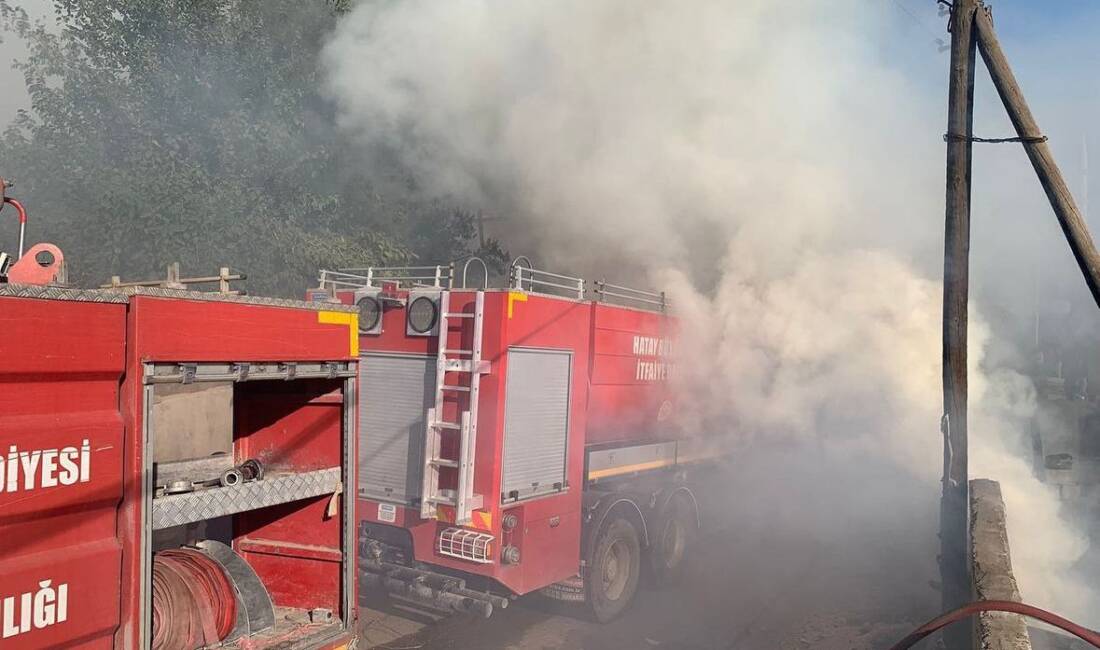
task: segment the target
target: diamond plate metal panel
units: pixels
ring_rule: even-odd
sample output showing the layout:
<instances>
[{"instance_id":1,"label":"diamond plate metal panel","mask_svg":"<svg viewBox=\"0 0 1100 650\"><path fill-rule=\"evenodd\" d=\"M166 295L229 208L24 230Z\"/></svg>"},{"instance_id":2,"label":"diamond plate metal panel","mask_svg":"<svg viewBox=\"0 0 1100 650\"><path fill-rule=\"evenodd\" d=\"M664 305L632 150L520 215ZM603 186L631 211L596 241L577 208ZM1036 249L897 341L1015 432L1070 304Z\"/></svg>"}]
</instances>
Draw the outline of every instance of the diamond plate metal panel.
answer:
<instances>
[{"instance_id":1,"label":"diamond plate metal panel","mask_svg":"<svg viewBox=\"0 0 1100 650\"><path fill-rule=\"evenodd\" d=\"M251 296L229 295L219 293L169 289L154 287L131 287L87 289L11 284L0 284L0 297L12 297L71 301L124 304L129 302L131 296L147 296L154 297L281 307L317 311L330 311L354 313L358 311L356 306L332 303L317 303L291 299Z\"/></svg>"},{"instance_id":2,"label":"diamond plate metal panel","mask_svg":"<svg viewBox=\"0 0 1100 650\"><path fill-rule=\"evenodd\" d=\"M213 518L333 493L341 487L341 468L335 467L328 469L285 475L275 475L234 487L211 488L185 494L164 496L153 500L152 511L152 526L154 531Z\"/></svg>"},{"instance_id":3,"label":"diamond plate metal panel","mask_svg":"<svg viewBox=\"0 0 1100 650\"><path fill-rule=\"evenodd\" d=\"M307 310L312 311L330 311L354 313L358 313L358 308L353 305L348 305L333 303L321 303L290 299L255 296L247 296L195 291L171 289L156 287L125 287L111 290L130 295L231 303L281 307Z\"/></svg>"},{"instance_id":4,"label":"diamond plate metal panel","mask_svg":"<svg viewBox=\"0 0 1100 650\"><path fill-rule=\"evenodd\" d=\"M48 286L9 284L0 284L0 297L9 297L86 302L126 304L130 299L127 295L114 291L93 289L77 289Z\"/></svg>"}]
</instances>

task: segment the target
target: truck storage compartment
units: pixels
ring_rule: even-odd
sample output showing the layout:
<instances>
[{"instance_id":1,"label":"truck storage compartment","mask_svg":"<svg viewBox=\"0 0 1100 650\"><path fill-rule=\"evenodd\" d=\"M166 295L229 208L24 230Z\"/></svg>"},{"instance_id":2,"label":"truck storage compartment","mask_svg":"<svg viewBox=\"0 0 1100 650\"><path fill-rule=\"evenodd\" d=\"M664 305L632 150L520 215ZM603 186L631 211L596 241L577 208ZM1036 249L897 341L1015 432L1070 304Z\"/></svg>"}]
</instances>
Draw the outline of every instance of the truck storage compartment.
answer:
<instances>
[{"instance_id":1,"label":"truck storage compartment","mask_svg":"<svg viewBox=\"0 0 1100 650\"><path fill-rule=\"evenodd\" d=\"M348 406L356 364L340 361L295 364L159 363L146 365L147 458L151 461L148 495L148 532L145 648L181 650L224 644L230 647L316 647L345 633L353 606L350 556L350 500L342 498L344 478L350 475L352 411Z\"/></svg>"}]
</instances>

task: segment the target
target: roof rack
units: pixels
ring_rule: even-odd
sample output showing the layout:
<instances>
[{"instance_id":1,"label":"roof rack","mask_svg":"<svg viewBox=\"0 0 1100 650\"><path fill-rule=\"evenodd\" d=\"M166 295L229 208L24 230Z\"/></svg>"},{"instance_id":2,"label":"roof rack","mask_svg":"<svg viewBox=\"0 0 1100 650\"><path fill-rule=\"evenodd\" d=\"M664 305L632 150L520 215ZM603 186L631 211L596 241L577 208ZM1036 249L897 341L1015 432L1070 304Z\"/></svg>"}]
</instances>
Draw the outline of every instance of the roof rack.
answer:
<instances>
[{"instance_id":1,"label":"roof rack","mask_svg":"<svg viewBox=\"0 0 1100 650\"><path fill-rule=\"evenodd\" d=\"M218 293L228 295L241 295L240 291L231 288L230 282L247 280L247 275L240 273L232 273L230 267L220 267L217 275L185 278L180 276L180 265L178 261L167 266L167 272L164 279L158 279L134 281L123 281L120 276L112 276L110 282L99 286L103 289L114 289L138 287L150 287L183 290L189 289L189 285L218 283Z\"/></svg>"},{"instance_id":2,"label":"roof rack","mask_svg":"<svg viewBox=\"0 0 1100 650\"><path fill-rule=\"evenodd\" d=\"M666 312L670 306L669 302L664 292L652 292L608 283L602 279L595 283L594 293L598 302L617 302L626 306L638 307Z\"/></svg>"}]
</instances>

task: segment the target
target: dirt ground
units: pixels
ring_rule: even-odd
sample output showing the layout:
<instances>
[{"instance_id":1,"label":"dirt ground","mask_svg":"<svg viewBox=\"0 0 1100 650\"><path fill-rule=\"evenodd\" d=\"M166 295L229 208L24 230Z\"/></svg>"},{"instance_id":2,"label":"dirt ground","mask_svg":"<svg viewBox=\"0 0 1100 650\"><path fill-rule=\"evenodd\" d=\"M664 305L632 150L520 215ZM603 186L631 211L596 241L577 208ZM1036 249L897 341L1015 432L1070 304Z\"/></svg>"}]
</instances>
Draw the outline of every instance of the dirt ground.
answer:
<instances>
[{"instance_id":1,"label":"dirt ground","mask_svg":"<svg viewBox=\"0 0 1100 650\"><path fill-rule=\"evenodd\" d=\"M857 480L846 487L843 477L836 477L824 502L805 491L793 490L779 496L765 508L744 507L742 500L726 499L726 509L700 537L682 585L661 590L643 584L632 607L619 619L603 626L585 619L585 612L534 596L522 597L487 620L458 615L434 621L376 600L366 601L360 617L361 647L389 650L638 650L720 650L875 650L887 648L937 613L939 595L931 581L936 578L935 547L923 522L934 504L921 495L907 513L904 499L868 499L866 486ZM837 499L853 510L820 516ZM740 480L753 482L752 474L739 473ZM938 647L933 640L922 647Z\"/></svg>"},{"instance_id":2,"label":"dirt ground","mask_svg":"<svg viewBox=\"0 0 1100 650\"><path fill-rule=\"evenodd\" d=\"M630 650L650 648L669 650L800 650L807 647L825 650L875 650L889 647L923 621L917 614L929 608L872 593L837 601L829 596L829 571L822 571L807 549L790 548L783 556L800 560L775 569L769 580L750 583L738 582L736 561L708 564L708 571L694 561L689 581L676 588L661 590L647 588L640 592L632 608L618 620L604 626L585 619L585 612L536 597L523 597L487 620L462 615L433 621L383 603L370 602L362 613L360 630L363 647L390 650L456 650L468 648L532 650Z\"/></svg>"}]
</instances>

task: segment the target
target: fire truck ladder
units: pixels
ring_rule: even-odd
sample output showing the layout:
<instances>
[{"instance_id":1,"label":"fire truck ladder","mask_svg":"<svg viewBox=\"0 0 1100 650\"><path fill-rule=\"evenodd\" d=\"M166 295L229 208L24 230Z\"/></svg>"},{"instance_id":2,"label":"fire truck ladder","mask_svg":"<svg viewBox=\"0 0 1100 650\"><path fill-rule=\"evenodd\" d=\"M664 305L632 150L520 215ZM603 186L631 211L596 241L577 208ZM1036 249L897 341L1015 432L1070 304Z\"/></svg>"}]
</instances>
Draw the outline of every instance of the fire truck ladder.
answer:
<instances>
[{"instance_id":1,"label":"fire truck ladder","mask_svg":"<svg viewBox=\"0 0 1100 650\"><path fill-rule=\"evenodd\" d=\"M470 524L472 512L483 506L483 496L473 493L480 376L489 371L489 363L482 360L482 343L484 319L484 291L475 292L474 313L450 313L450 291L442 291L439 300L438 347L436 367L436 386L434 407L428 409L421 506L421 518L436 518L439 505L454 506L456 526ZM451 319L474 320L470 349L449 349L447 344ZM444 397L449 392L468 393L468 410L462 412L458 423L443 420ZM443 434L449 430L457 431L459 436L459 455L457 459L443 458L441 454ZM441 468L453 468L458 470L457 490L440 489L439 485ZM445 380L449 373L469 377L467 384L448 384Z\"/></svg>"}]
</instances>

